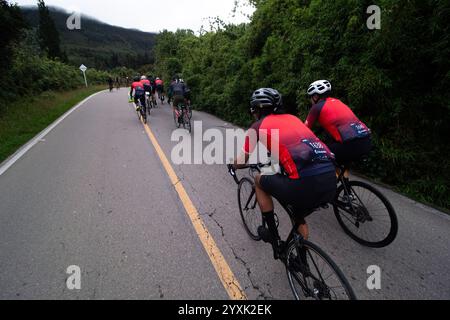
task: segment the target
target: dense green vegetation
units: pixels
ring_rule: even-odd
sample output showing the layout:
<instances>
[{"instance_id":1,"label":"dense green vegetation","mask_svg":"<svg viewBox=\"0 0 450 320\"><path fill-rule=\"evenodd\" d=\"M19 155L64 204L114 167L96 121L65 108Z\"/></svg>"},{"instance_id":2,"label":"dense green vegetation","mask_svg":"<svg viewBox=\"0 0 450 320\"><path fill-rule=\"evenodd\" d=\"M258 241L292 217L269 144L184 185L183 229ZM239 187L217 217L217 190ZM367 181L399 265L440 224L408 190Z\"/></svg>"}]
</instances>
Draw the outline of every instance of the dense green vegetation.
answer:
<instances>
[{"instance_id":1,"label":"dense green vegetation","mask_svg":"<svg viewBox=\"0 0 450 320\"><path fill-rule=\"evenodd\" d=\"M248 98L254 89L266 86L275 87L283 93L288 112L297 113L303 120L309 111L305 93L308 85L315 80L325 78L331 80L334 86L334 95L350 105L354 110L374 131L375 149L369 161L358 168L361 172L392 185L417 199L450 208L450 167L448 138L450 134L450 80L449 63L450 51L449 36L450 6L447 0L411 0L407 1L381 0L374 2L382 8L381 30L368 30L366 23L369 16L365 11L374 1L359 0L257 0L251 1L257 9L250 23L238 26L218 24L216 30L197 36L192 31L164 32L157 36L155 51L156 64L159 74L169 77L180 72L192 88L194 104L199 108L240 125L248 125L251 120L247 113Z\"/></svg>"},{"instance_id":2,"label":"dense green vegetation","mask_svg":"<svg viewBox=\"0 0 450 320\"><path fill-rule=\"evenodd\" d=\"M0 66L0 117L5 116L11 103L25 96L37 94L49 90L53 91L74 89L84 85L84 80L79 68L63 63L59 46L58 39L52 38L56 33L43 3L40 11L42 15L40 19L42 23L36 28L31 28L26 22L19 7L10 4L4 0L0 0L1 55L3 60ZM123 68L114 70L113 74L91 68L87 72L89 84L105 84L110 75L133 74L129 70Z\"/></svg>"},{"instance_id":3,"label":"dense green vegetation","mask_svg":"<svg viewBox=\"0 0 450 320\"><path fill-rule=\"evenodd\" d=\"M60 9L51 7L50 6L49 10L61 40L61 50L67 55L67 59L70 64L77 66L84 64L89 67L99 69L111 69L122 66L127 66L130 68L137 69L144 65L148 65L153 63L153 49L155 34L122 28L106 24L84 15L81 16L81 30L69 30L66 23L70 14ZM39 11L34 7L26 7L21 9L27 22L32 28L38 28L39 22Z\"/></svg>"}]
</instances>

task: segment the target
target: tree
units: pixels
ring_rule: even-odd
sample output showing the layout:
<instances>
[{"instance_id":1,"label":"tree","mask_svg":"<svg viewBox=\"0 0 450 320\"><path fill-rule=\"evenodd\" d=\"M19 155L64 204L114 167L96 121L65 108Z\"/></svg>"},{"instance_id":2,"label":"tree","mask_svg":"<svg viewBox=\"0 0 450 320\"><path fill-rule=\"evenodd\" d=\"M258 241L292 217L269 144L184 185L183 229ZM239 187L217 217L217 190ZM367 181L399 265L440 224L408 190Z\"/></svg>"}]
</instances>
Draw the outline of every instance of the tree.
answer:
<instances>
[{"instance_id":1,"label":"tree","mask_svg":"<svg viewBox=\"0 0 450 320\"><path fill-rule=\"evenodd\" d=\"M65 58L60 47L60 41L59 34L56 28L55 23L50 14L49 10L46 6L44 0L38 0L39 21L38 34L40 41L41 49L47 52L48 57L52 59L59 58L57 59L64 60Z\"/></svg>"},{"instance_id":2,"label":"tree","mask_svg":"<svg viewBox=\"0 0 450 320\"><path fill-rule=\"evenodd\" d=\"M0 100L6 99L5 95L8 93L4 89L8 87L5 83L8 78L13 62L13 44L19 39L22 32L26 25L20 9L16 4L12 5L4 0L0 0L0 55L1 59L0 68Z\"/></svg>"}]
</instances>

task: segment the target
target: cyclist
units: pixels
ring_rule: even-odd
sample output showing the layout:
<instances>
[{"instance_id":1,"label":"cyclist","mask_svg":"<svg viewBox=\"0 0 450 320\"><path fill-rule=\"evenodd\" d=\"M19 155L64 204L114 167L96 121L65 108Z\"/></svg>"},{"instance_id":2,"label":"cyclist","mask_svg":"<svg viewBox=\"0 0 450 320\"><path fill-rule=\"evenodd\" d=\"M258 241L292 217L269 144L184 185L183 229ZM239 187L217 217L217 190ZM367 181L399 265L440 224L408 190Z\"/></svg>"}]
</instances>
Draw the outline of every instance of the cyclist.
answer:
<instances>
[{"instance_id":1,"label":"cyclist","mask_svg":"<svg viewBox=\"0 0 450 320\"><path fill-rule=\"evenodd\" d=\"M258 174L255 178L257 200L268 229L260 227L257 232L265 242L271 243L274 250L275 259L279 258L280 238L275 220L273 197L283 204L292 206L297 215L296 220L300 225L298 231L306 240L309 236L309 229L305 219L312 210L324 203L330 202L334 198L336 190L336 182L335 169L332 162L333 156L330 151L301 120L294 116L279 111L282 107L282 97L278 91L270 88L262 88L253 93L250 105L250 112L257 121L252 125L246 137L242 154L234 161L233 169L241 169L245 167L244 163L248 163L250 156L255 150L258 141L265 145L273 158L279 161L283 173L275 174ZM272 154L272 150L279 150L279 155ZM279 144L274 147L273 142ZM257 139L252 139L252 134Z\"/></svg>"},{"instance_id":2,"label":"cyclist","mask_svg":"<svg viewBox=\"0 0 450 320\"><path fill-rule=\"evenodd\" d=\"M312 106L306 122L306 125L311 129L317 121L332 138L333 142L328 145L330 149L335 155L337 163L346 164L350 162L359 160L363 156L371 152L371 131L365 124L358 119L350 108L338 99L331 97L332 86L330 82L326 80L320 80L311 84L307 92L311 100Z\"/></svg>"},{"instance_id":3,"label":"cyclist","mask_svg":"<svg viewBox=\"0 0 450 320\"><path fill-rule=\"evenodd\" d=\"M150 82L151 86L151 98L154 105L155 106L157 106L157 103L155 95L156 93L156 84L155 79L154 77L150 75L148 78Z\"/></svg>"},{"instance_id":4,"label":"cyclist","mask_svg":"<svg viewBox=\"0 0 450 320\"><path fill-rule=\"evenodd\" d=\"M164 84L163 80L158 77L157 77L155 81L156 87L156 89L158 93L159 98L161 99L161 98L164 93Z\"/></svg>"},{"instance_id":5,"label":"cyclist","mask_svg":"<svg viewBox=\"0 0 450 320\"><path fill-rule=\"evenodd\" d=\"M151 93L152 89L150 80L144 75L142 75L141 78L141 83L143 86L145 92L145 96L147 100L147 95L148 97Z\"/></svg>"},{"instance_id":6,"label":"cyclist","mask_svg":"<svg viewBox=\"0 0 450 320\"><path fill-rule=\"evenodd\" d=\"M173 101L173 111L179 118L179 114L178 109L179 105L185 103L186 85L185 87L184 81L180 80L175 80L170 86L169 91L171 95L171 97Z\"/></svg>"},{"instance_id":7,"label":"cyclist","mask_svg":"<svg viewBox=\"0 0 450 320\"><path fill-rule=\"evenodd\" d=\"M139 102L140 100L142 106L145 106L145 92L144 87L141 81L139 76L137 76L133 79L134 81L131 85L130 96L130 100L132 100L133 98L133 94L134 92L134 102L136 106L136 111L139 111Z\"/></svg>"},{"instance_id":8,"label":"cyclist","mask_svg":"<svg viewBox=\"0 0 450 320\"><path fill-rule=\"evenodd\" d=\"M172 85L178 81L178 76L175 75L172 79L172 80L169 86L168 95L168 103L170 104L172 100L173 96L172 87L173 89Z\"/></svg>"},{"instance_id":9,"label":"cyclist","mask_svg":"<svg viewBox=\"0 0 450 320\"><path fill-rule=\"evenodd\" d=\"M112 77L109 77L108 79L109 89L111 93L113 89L113 81Z\"/></svg>"}]
</instances>

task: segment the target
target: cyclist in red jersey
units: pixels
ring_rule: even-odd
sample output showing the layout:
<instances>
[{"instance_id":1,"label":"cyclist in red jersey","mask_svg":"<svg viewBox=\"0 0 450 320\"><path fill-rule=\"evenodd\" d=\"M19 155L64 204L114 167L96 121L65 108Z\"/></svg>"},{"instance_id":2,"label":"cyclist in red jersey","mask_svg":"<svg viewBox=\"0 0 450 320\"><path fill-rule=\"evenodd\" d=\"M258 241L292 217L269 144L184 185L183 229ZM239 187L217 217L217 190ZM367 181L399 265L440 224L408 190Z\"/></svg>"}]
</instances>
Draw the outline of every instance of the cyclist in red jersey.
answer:
<instances>
[{"instance_id":1,"label":"cyclist in red jersey","mask_svg":"<svg viewBox=\"0 0 450 320\"><path fill-rule=\"evenodd\" d=\"M139 110L139 102L138 104L139 100L144 107L145 105L145 92L143 84L141 82L139 77L138 76L134 78L134 82L131 84L130 97L130 101L132 98L134 92L134 101L136 105L136 111Z\"/></svg>"},{"instance_id":2,"label":"cyclist in red jersey","mask_svg":"<svg viewBox=\"0 0 450 320\"><path fill-rule=\"evenodd\" d=\"M337 162L341 164L348 164L349 162L356 161L370 152L372 147L371 140L371 131L364 123L360 121L349 107L339 100L330 96L332 88L330 82L326 80L320 80L311 84L307 92L311 99L312 107L305 125L312 129L317 121L327 132L331 136L334 141L328 145L331 150L335 155Z\"/></svg>"},{"instance_id":3,"label":"cyclist in red jersey","mask_svg":"<svg viewBox=\"0 0 450 320\"><path fill-rule=\"evenodd\" d=\"M299 232L306 240L309 236L309 230L305 218L315 208L334 199L336 188L336 181L335 170L332 160L333 156L330 151L300 119L292 115L284 114L278 111L282 106L282 98L278 91L268 88L263 88L254 92L251 101L251 112L257 121L253 124L246 137L242 155L235 162L233 166L236 170L245 167L244 163L248 163L251 154L255 151L258 141L265 145L271 154L272 159L279 162L283 173L276 174L260 174L255 177L256 189L256 197L264 218L269 229L260 226L258 233L264 241L272 244L276 260L280 246L280 238L275 221L273 196L282 204L292 206L300 224ZM279 155L273 154L274 150L278 150ZM256 140L251 138L256 136Z\"/></svg>"},{"instance_id":4,"label":"cyclist in red jersey","mask_svg":"<svg viewBox=\"0 0 450 320\"><path fill-rule=\"evenodd\" d=\"M146 76L142 75L144 76L141 76L141 81L140 81L143 86L145 90L145 91L150 93L151 91L151 83Z\"/></svg>"},{"instance_id":5,"label":"cyclist in red jersey","mask_svg":"<svg viewBox=\"0 0 450 320\"><path fill-rule=\"evenodd\" d=\"M158 93L158 98L160 98L161 100L161 96L164 92L164 84L163 80L158 77L157 77L155 81L156 86L156 90Z\"/></svg>"}]
</instances>

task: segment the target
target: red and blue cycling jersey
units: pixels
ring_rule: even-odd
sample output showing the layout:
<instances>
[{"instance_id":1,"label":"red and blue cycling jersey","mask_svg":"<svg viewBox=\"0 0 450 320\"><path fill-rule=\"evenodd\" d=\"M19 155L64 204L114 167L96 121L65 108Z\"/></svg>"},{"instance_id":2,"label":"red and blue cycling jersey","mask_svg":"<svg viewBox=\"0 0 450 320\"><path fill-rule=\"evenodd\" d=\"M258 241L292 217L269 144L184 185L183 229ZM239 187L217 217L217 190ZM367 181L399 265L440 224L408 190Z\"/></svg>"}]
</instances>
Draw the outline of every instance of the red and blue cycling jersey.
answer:
<instances>
[{"instance_id":1,"label":"red and blue cycling jersey","mask_svg":"<svg viewBox=\"0 0 450 320\"><path fill-rule=\"evenodd\" d=\"M145 94L144 87L142 83L143 82L133 82L131 86L131 93L132 93L134 89L134 94L136 97L141 96Z\"/></svg>"},{"instance_id":2,"label":"red and blue cycling jersey","mask_svg":"<svg viewBox=\"0 0 450 320\"><path fill-rule=\"evenodd\" d=\"M279 162L285 173L292 179L299 179L303 177L321 174L330 171L334 171L334 167L331 161L334 157L326 145L298 118L292 115L287 114L275 115L268 116L253 124L246 136L244 150L245 154L250 154L254 152L258 142L260 142L266 147L273 158L278 156L274 153L278 153Z\"/></svg>"},{"instance_id":3,"label":"red and blue cycling jersey","mask_svg":"<svg viewBox=\"0 0 450 320\"><path fill-rule=\"evenodd\" d=\"M150 92L151 90L151 84L150 80L146 79L140 81L145 91Z\"/></svg>"},{"instance_id":4,"label":"red and blue cycling jersey","mask_svg":"<svg viewBox=\"0 0 450 320\"><path fill-rule=\"evenodd\" d=\"M350 108L338 99L329 97L329 98L321 100L316 104L312 108L307 119L306 125L311 129L317 121L330 134L335 141L342 143L356 139L366 137L370 135L370 130L364 123L359 120Z\"/></svg>"}]
</instances>

